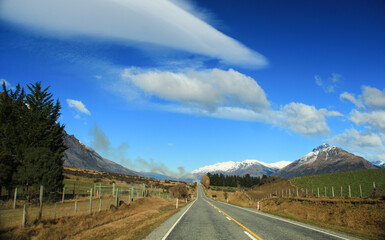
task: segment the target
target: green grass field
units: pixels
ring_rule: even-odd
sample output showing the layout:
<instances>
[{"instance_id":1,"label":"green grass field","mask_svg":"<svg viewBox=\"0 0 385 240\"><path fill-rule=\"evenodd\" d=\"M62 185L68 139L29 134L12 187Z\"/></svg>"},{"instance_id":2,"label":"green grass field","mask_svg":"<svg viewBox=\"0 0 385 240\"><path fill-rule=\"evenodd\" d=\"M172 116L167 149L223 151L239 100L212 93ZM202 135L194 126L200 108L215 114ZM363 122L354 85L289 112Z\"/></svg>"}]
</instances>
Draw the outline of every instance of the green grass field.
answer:
<instances>
[{"instance_id":1,"label":"green grass field","mask_svg":"<svg viewBox=\"0 0 385 240\"><path fill-rule=\"evenodd\" d=\"M310 176L296 177L290 180L293 184L301 188L305 189L307 188L309 192L314 191L316 194L319 187L320 194L324 195L326 186L327 192L327 196L332 196L332 187L334 188L334 192L336 197L341 197L341 186L342 188L342 196L345 197L349 195L348 187L350 184L352 197L360 197L360 185L361 185L363 197L367 197L371 195L373 191L373 182L375 182L377 195L385 195L385 169L372 169L368 170L364 170L343 172L327 174L314 175Z\"/></svg>"}]
</instances>

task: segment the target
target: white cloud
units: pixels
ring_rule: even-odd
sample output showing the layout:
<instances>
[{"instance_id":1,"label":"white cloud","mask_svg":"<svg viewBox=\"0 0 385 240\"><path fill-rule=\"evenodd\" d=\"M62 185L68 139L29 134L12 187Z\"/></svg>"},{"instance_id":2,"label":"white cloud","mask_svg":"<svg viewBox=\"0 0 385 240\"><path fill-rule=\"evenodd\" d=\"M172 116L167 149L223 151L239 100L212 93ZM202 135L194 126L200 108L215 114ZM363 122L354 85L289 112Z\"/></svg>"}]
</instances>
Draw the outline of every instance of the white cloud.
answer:
<instances>
[{"instance_id":1,"label":"white cloud","mask_svg":"<svg viewBox=\"0 0 385 240\"><path fill-rule=\"evenodd\" d=\"M385 110L385 89L382 91L376 88L371 87L367 86L363 86L363 91L362 98L366 105L370 108L374 109L378 109Z\"/></svg>"},{"instance_id":2,"label":"white cloud","mask_svg":"<svg viewBox=\"0 0 385 240\"><path fill-rule=\"evenodd\" d=\"M346 129L345 132L332 138L331 138L330 142L341 145L351 147L354 149L358 150L362 150L363 148L370 147L380 147L382 146L382 142L381 138L377 134L370 132L360 132L355 129Z\"/></svg>"},{"instance_id":3,"label":"white cloud","mask_svg":"<svg viewBox=\"0 0 385 240\"><path fill-rule=\"evenodd\" d=\"M293 131L302 135L308 136L321 135L325 135L329 134L330 130L326 121L326 117L337 116L343 116L339 113L334 111L329 111L326 109L321 109L317 110L314 106L310 106L302 103L296 103L292 102L292 103L285 105L281 109L277 114L280 124L287 127Z\"/></svg>"},{"instance_id":4,"label":"white cloud","mask_svg":"<svg viewBox=\"0 0 385 240\"><path fill-rule=\"evenodd\" d=\"M137 68L128 68L123 72L121 81L114 84L114 90L126 96L128 100L143 103L143 99L146 99L148 104L160 110L235 120L246 121L262 122L289 129L299 134L306 136L318 136L330 134L330 130L326 121L327 117L343 116L338 112L321 109L301 103L291 103L283 106L278 110L272 109L264 91L255 80L250 77L231 69L226 71L218 69L200 70L186 70L177 72L154 70L148 70Z\"/></svg>"},{"instance_id":5,"label":"white cloud","mask_svg":"<svg viewBox=\"0 0 385 240\"><path fill-rule=\"evenodd\" d=\"M340 95L340 100L346 99L352 102L357 108L364 109L366 108L362 102L362 101L358 99L353 95L355 94L351 94L347 92L345 92Z\"/></svg>"},{"instance_id":6,"label":"white cloud","mask_svg":"<svg viewBox=\"0 0 385 240\"><path fill-rule=\"evenodd\" d=\"M100 75L94 75L94 79L95 78L99 80L102 79L102 76Z\"/></svg>"},{"instance_id":7,"label":"white cloud","mask_svg":"<svg viewBox=\"0 0 385 240\"><path fill-rule=\"evenodd\" d=\"M332 76L327 79L326 81L322 80L322 79L319 75L315 75L314 77L316 84L322 88L326 93L330 93L335 92L336 87L337 88L341 78L341 75L336 73L331 73Z\"/></svg>"},{"instance_id":8,"label":"white cloud","mask_svg":"<svg viewBox=\"0 0 385 240\"><path fill-rule=\"evenodd\" d=\"M370 128L363 131L359 131L355 129L348 129L343 133L333 137L329 140L331 143L340 145L347 148L352 152L357 155L361 156L371 161L383 161L385 154L384 155L385 150L385 146L383 145L384 139L378 134L372 132Z\"/></svg>"},{"instance_id":9,"label":"white cloud","mask_svg":"<svg viewBox=\"0 0 385 240\"><path fill-rule=\"evenodd\" d=\"M129 68L125 70L122 76L125 82L129 81L148 96L155 96L162 99L187 105L198 106L204 109L212 112L219 108L227 105L239 107L246 107L258 112L266 110L270 105L265 93L255 80L232 69L226 71L218 69L214 69L201 71L191 70L184 72L180 72L176 73L167 71L166 72L156 71L144 71L140 69Z\"/></svg>"},{"instance_id":10,"label":"white cloud","mask_svg":"<svg viewBox=\"0 0 385 240\"><path fill-rule=\"evenodd\" d=\"M365 113L360 112L356 110L353 110L350 114L350 120L356 124L359 125L364 124L368 124L377 129L383 133L385 133L385 111L373 111L369 113L363 112Z\"/></svg>"},{"instance_id":11,"label":"white cloud","mask_svg":"<svg viewBox=\"0 0 385 240\"><path fill-rule=\"evenodd\" d=\"M68 99L66 100L69 107L72 108L76 109L78 112L83 113L87 115L91 115L91 113L90 112L82 102L77 100ZM78 114L77 116L79 117Z\"/></svg>"},{"instance_id":12,"label":"white cloud","mask_svg":"<svg viewBox=\"0 0 385 240\"><path fill-rule=\"evenodd\" d=\"M246 47L234 39L222 33L171 1L165 0L133 0L129 1L117 0L36 0L32 1L18 0L3 0L0 10L0 17L6 20L32 28L38 31L46 33L54 37L85 36L98 37L121 41L132 46L133 42L144 42L199 54L219 59L227 63L255 66L265 66L268 62L262 55Z\"/></svg>"}]
</instances>

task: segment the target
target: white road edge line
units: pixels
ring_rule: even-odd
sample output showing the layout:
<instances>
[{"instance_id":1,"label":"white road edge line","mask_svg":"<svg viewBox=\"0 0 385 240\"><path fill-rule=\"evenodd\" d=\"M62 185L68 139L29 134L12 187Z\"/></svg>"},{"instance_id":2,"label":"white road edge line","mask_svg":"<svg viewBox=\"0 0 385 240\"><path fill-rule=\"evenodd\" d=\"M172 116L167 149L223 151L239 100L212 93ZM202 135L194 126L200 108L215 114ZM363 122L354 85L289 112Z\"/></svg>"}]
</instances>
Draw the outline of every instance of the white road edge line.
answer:
<instances>
[{"instance_id":1,"label":"white road edge line","mask_svg":"<svg viewBox=\"0 0 385 240\"><path fill-rule=\"evenodd\" d=\"M253 212L251 213L257 214L271 218L281 221L289 223L295 225L305 228L315 231L331 236L341 239L345 240L349 240L348 238L344 238L344 237L327 232L323 231L322 230L310 227L294 222L279 218L272 216L268 215L270 214L262 213L264 214L244 208L234 205L221 202L220 203L226 204L230 206L236 207L242 209L246 211Z\"/></svg>"},{"instance_id":2,"label":"white road edge line","mask_svg":"<svg viewBox=\"0 0 385 240\"><path fill-rule=\"evenodd\" d=\"M226 216L227 219L231 221L231 219L230 218Z\"/></svg>"},{"instance_id":3,"label":"white road edge line","mask_svg":"<svg viewBox=\"0 0 385 240\"><path fill-rule=\"evenodd\" d=\"M166 240L166 239L172 231L182 218L188 211L193 205L196 201L196 199L186 210L179 218L169 230L162 239L162 240Z\"/></svg>"},{"instance_id":4,"label":"white road edge line","mask_svg":"<svg viewBox=\"0 0 385 240\"><path fill-rule=\"evenodd\" d=\"M244 231L245 234L253 240L258 240L256 238L251 235L251 234L246 231Z\"/></svg>"}]
</instances>

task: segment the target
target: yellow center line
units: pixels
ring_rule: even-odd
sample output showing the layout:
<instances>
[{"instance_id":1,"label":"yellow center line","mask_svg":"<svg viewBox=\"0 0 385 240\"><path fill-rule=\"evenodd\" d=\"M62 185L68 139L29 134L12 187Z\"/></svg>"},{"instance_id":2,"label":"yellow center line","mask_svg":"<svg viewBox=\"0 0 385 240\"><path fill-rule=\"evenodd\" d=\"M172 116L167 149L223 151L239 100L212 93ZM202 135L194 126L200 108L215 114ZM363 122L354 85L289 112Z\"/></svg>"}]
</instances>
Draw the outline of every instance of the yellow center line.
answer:
<instances>
[{"instance_id":1,"label":"yellow center line","mask_svg":"<svg viewBox=\"0 0 385 240\"><path fill-rule=\"evenodd\" d=\"M236 223L243 228L248 232L258 239L260 240L264 240L261 238L246 227L237 221L229 215L217 207L213 204L208 201L209 200L203 199L215 208L221 212Z\"/></svg>"}]
</instances>

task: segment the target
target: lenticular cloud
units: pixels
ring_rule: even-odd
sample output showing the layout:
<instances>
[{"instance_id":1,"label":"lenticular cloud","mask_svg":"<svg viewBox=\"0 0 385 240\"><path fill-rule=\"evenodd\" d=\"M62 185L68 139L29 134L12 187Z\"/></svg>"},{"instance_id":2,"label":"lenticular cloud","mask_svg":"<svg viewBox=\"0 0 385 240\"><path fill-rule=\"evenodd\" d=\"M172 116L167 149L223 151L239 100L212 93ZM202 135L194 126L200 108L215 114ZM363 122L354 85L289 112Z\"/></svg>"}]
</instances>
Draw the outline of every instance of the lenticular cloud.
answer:
<instances>
[{"instance_id":1,"label":"lenticular cloud","mask_svg":"<svg viewBox=\"0 0 385 240\"><path fill-rule=\"evenodd\" d=\"M77 0L36 0L32 1L26 0L3 0L0 9L0 18L50 34L52 36L85 36L100 37L122 41L127 43L138 42L144 42L200 54L219 59L227 63L261 67L267 64L266 59L258 53L249 49L230 37L220 32L202 20L168 0Z\"/></svg>"}]
</instances>

